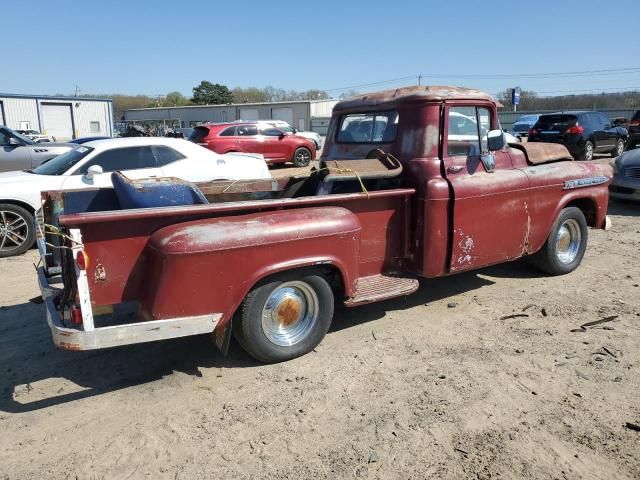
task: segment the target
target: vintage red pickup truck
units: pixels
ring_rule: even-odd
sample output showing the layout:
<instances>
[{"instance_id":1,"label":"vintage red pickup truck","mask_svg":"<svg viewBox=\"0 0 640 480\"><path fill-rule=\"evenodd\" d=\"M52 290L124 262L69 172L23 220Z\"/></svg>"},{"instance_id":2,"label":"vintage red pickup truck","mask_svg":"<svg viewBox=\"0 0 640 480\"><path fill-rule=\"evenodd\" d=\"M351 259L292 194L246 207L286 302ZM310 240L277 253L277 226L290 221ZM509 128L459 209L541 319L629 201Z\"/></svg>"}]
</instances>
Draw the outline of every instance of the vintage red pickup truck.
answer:
<instances>
[{"instance_id":1,"label":"vintage red pickup truck","mask_svg":"<svg viewBox=\"0 0 640 480\"><path fill-rule=\"evenodd\" d=\"M587 243L587 226L604 230L610 225L606 214L611 167L596 162L575 162L563 146L547 144L507 145L499 124L496 100L481 91L452 87L412 87L366 95L340 102L334 109L320 166L306 175L282 179L186 185L168 179L130 182L125 178L114 178L114 188L68 192L44 192L38 244L43 260L37 272L55 344L65 349L85 350L209 333L224 352L232 332L248 354L263 362L283 361L305 354L321 342L333 319L335 302L355 306L415 292L420 277L435 278L529 256L543 270L555 276L573 271L581 262Z\"/></svg>"}]
</instances>

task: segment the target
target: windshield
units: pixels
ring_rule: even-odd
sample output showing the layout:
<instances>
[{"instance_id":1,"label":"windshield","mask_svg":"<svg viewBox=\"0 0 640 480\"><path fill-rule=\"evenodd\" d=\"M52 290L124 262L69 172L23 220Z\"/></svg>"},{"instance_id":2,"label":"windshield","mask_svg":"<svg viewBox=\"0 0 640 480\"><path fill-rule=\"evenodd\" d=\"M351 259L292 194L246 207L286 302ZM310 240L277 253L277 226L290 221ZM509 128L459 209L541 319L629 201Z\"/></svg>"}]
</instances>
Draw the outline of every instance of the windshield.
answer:
<instances>
[{"instance_id":1,"label":"windshield","mask_svg":"<svg viewBox=\"0 0 640 480\"><path fill-rule=\"evenodd\" d=\"M533 122L537 121L538 117L537 115L525 115L518 118L517 123L522 122Z\"/></svg>"},{"instance_id":2,"label":"windshield","mask_svg":"<svg viewBox=\"0 0 640 480\"><path fill-rule=\"evenodd\" d=\"M42 175L62 175L75 165L81 160L94 150L92 147L81 146L80 147L73 149L53 158L30 171L32 173Z\"/></svg>"},{"instance_id":3,"label":"windshield","mask_svg":"<svg viewBox=\"0 0 640 480\"><path fill-rule=\"evenodd\" d=\"M17 138L22 142L28 145L32 145L36 143L28 137L24 136L17 132L9 128L4 127L6 128L1 129L6 131L5 132Z\"/></svg>"}]
</instances>

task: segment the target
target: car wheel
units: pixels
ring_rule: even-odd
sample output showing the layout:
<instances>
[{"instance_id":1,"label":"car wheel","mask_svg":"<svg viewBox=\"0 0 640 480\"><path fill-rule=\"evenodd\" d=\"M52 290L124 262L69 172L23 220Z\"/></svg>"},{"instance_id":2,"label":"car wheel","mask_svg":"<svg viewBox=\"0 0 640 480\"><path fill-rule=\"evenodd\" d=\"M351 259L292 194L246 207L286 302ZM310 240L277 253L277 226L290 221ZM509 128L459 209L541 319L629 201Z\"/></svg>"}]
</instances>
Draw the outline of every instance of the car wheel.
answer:
<instances>
[{"instance_id":1,"label":"car wheel","mask_svg":"<svg viewBox=\"0 0 640 480\"><path fill-rule=\"evenodd\" d=\"M588 140L585 144L583 155L582 155L585 160L591 160L593 159L594 151L594 145L592 141Z\"/></svg>"},{"instance_id":2,"label":"car wheel","mask_svg":"<svg viewBox=\"0 0 640 480\"><path fill-rule=\"evenodd\" d=\"M586 249L588 233L586 220L581 210L575 207L569 207L562 210L557 218L543 247L532 257L533 263L546 273L553 275L561 275L569 273L576 269L581 262Z\"/></svg>"},{"instance_id":3,"label":"car wheel","mask_svg":"<svg viewBox=\"0 0 640 480\"><path fill-rule=\"evenodd\" d=\"M8 257L23 254L34 244L35 239L34 222L34 218L32 214L24 208L16 205L8 204L0 204L0 258Z\"/></svg>"},{"instance_id":4,"label":"car wheel","mask_svg":"<svg viewBox=\"0 0 640 480\"><path fill-rule=\"evenodd\" d=\"M304 167L310 165L312 155L310 150L305 147L300 147L295 150L293 157L293 162L295 167Z\"/></svg>"},{"instance_id":5,"label":"car wheel","mask_svg":"<svg viewBox=\"0 0 640 480\"><path fill-rule=\"evenodd\" d=\"M332 321L334 309L334 297L331 287L324 277L311 270L279 274L269 281L255 288L247 295L236 316L234 323L234 334L239 344L253 357L260 361L270 363L292 359L308 353L316 347L324 337Z\"/></svg>"},{"instance_id":6,"label":"car wheel","mask_svg":"<svg viewBox=\"0 0 640 480\"><path fill-rule=\"evenodd\" d=\"M611 153L613 157L616 157L620 155L624 152L625 148L625 142L621 139L619 139L616 144L616 145L615 149Z\"/></svg>"}]
</instances>

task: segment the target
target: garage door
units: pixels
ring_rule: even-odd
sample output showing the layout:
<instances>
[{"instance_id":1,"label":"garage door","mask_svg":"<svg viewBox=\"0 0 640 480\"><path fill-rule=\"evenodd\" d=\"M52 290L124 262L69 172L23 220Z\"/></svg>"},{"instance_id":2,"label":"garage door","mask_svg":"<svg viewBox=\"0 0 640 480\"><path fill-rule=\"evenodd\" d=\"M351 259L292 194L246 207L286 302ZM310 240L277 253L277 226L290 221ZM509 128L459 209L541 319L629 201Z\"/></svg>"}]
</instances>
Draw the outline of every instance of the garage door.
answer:
<instances>
[{"instance_id":1,"label":"garage door","mask_svg":"<svg viewBox=\"0 0 640 480\"><path fill-rule=\"evenodd\" d=\"M73 138L73 126L71 114L71 104L49 104L41 103L42 123L43 133L53 136L58 141L65 141Z\"/></svg>"},{"instance_id":2,"label":"garage door","mask_svg":"<svg viewBox=\"0 0 640 480\"><path fill-rule=\"evenodd\" d=\"M289 107L281 107L279 108L272 108L272 119L277 120L284 121L290 124L290 125L294 125L294 118L293 120L294 115L293 108Z\"/></svg>"},{"instance_id":3,"label":"garage door","mask_svg":"<svg viewBox=\"0 0 640 480\"><path fill-rule=\"evenodd\" d=\"M258 109L246 108L240 108L240 120L247 121L255 121L259 120L259 114Z\"/></svg>"}]
</instances>

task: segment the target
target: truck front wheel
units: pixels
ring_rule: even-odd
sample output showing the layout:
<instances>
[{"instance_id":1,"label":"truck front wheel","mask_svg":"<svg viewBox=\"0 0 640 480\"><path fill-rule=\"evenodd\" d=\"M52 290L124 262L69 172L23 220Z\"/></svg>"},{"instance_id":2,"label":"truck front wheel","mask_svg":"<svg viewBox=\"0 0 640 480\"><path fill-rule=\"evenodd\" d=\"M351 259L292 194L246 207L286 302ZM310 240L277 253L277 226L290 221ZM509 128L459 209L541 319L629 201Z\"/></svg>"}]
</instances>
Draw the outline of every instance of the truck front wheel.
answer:
<instances>
[{"instance_id":1,"label":"truck front wheel","mask_svg":"<svg viewBox=\"0 0 640 480\"><path fill-rule=\"evenodd\" d=\"M241 346L252 356L260 361L271 363L293 359L311 351L322 341L331 323L334 310L334 298L332 290L325 278L312 271L307 271L278 274L252 290L243 301L234 323L234 333Z\"/></svg>"},{"instance_id":2,"label":"truck front wheel","mask_svg":"<svg viewBox=\"0 0 640 480\"><path fill-rule=\"evenodd\" d=\"M576 269L581 262L586 249L588 234L586 219L581 210L575 207L567 207L561 211L553 226L550 234L541 250L533 256L533 261L541 270L552 275L561 275L569 273Z\"/></svg>"}]
</instances>

